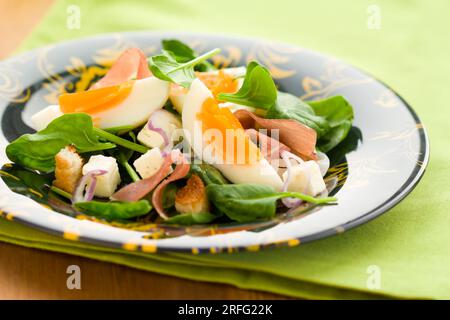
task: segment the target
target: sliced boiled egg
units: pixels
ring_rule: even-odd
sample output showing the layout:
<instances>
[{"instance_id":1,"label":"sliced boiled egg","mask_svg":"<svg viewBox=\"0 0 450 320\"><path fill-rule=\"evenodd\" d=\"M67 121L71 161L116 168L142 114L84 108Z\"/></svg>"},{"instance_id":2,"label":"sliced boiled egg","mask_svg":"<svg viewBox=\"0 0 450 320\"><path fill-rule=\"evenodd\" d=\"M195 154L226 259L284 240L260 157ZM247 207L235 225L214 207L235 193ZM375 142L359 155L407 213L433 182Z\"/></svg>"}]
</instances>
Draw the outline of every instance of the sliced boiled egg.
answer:
<instances>
[{"instance_id":1,"label":"sliced boiled egg","mask_svg":"<svg viewBox=\"0 0 450 320\"><path fill-rule=\"evenodd\" d=\"M59 102L60 108L63 113L87 113L92 116L95 126L102 128L107 128L121 126L137 126L146 122L149 117L154 111L163 107L169 96L169 83L152 76L143 79L126 81L118 85L96 88L87 91L81 92L62 94L59 98Z\"/></svg>"},{"instance_id":2,"label":"sliced boiled egg","mask_svg":"<svg viewBox=\"0 0 450 320\"><path fill-rule=\"evenodd\" d=\"M196 75L207 87L212 93L215 96L220 93L234 93L242 86L243 80L242 76L244 76L246 72L246 67L236 67L234 68L225 68L223 69L205 72L197 72ZM188 92L188 89L185 88L176 84L171 84L170 95L170 99L175 109L180 113L182 113L182 108ZM227 103L227 107L231 107L234 111L244 106L232 103ZM220 108L221 104L219 104Z\"/></svg>"},{"instance_id":3,"label":"sliced boiled egg","mask_svg":"<svg viewBox=\"0 0 450 320\"><path fill-rule=\"evenodd\" d=\"M43 130L47 127L49 123L63 114L60 109L58 105L51 105L34 114L31 118L31 124L33 128L37 131Z\"/></svg>"},{"instance_id":4,"label":"sliced boiled egg","mask_svg":"<svg viewBox=\"0 0 450 320\"><path fill-rule=\"evenodd\" d=\"M280 177L275 170L260 152L258 147L249 139L241 125L228 107L220 108L217 103L212 93L200 79L195 79L192 83L184 102L182 114L182 122L185 138L189 143L198 158L216 167L233 183L243 183L268 185L277 190L281 190L283 183Z\"/></svg>"}]
</instances>

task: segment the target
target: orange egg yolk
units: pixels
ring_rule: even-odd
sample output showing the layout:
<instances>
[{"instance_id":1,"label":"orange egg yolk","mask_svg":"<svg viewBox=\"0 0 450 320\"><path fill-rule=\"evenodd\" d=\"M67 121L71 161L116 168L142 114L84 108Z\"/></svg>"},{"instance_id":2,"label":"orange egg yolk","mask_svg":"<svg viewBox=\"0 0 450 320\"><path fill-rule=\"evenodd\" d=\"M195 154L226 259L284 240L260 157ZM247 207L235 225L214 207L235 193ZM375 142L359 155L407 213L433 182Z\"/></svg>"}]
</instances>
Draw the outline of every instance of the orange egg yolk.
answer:
<instances>
[{"instance_id":1,"label":"orange egg yolk","mask_svg":"<svg viewBox=\"0 0 450 320\"><path fill-rule=\"evenodd\" d=\"M242 126L238 120L233 114L230 109L225 107L220 108L214 98L209 98L204 101L201 112L197 114L197 118L202 122L202 129L204 136L206 131L210 129L218 130L222 138L215 141L216 136L213 135L212 138L205 142L209 144L214 143L214 152L218 152L218 155L223 159L224 163L243 164L252 164L260 159L260 150L249 138L246 134Z\"/></svg>"},{"instance_id":2,"label":"orange egg yolk","mask_svg":"<svg viewBox=\"0 0 450 320\"><path fill-rule=\"evenodd\" d=\"M210 90L216 99L219 93L235 93L238 89L238 82L232 75L226 74L223 70L219 70L217 74L208 74L197 72L196 75Z\"/></svg>"},{"instance_id":3,"label":"orange egg yolk","mask_svg":"<svg viewBox=\"0 0 450 320\"><path fill-rule=\"evenodd\" d=\"M62 113L87 113L93 115L97 113L105 111L116 106L126 99L130 93L133 87L134 81L127 81L119 85L112 86L80 92L70 93L65 93L59 96L59 103Z\"/></svg>"}]
</instances>

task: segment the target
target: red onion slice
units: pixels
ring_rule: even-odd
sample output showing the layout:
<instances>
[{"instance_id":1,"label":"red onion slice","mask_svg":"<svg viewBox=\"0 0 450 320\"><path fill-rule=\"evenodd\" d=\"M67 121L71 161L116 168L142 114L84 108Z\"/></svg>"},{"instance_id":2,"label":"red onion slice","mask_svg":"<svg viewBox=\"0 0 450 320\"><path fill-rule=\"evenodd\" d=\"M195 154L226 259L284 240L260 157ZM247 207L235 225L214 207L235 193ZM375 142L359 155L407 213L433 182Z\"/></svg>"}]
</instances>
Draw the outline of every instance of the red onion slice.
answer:
<instances>
[{"instance_id":1,"label":"red onion slice","mask_svg":"<svg viewBox=\"0 0 450 320\"><path fill-rule=\"evenodd\" d=\"M109 171L105 170L98 169L96 170L92 170L86 173L79 181L74 191L72 199L72 203L83 201L91 201L93 198L97 181L97 176L104 175ZM83 194L88 183L90 178L92 178L92 181L83 197Z\"/></svg>"}]
</instances>

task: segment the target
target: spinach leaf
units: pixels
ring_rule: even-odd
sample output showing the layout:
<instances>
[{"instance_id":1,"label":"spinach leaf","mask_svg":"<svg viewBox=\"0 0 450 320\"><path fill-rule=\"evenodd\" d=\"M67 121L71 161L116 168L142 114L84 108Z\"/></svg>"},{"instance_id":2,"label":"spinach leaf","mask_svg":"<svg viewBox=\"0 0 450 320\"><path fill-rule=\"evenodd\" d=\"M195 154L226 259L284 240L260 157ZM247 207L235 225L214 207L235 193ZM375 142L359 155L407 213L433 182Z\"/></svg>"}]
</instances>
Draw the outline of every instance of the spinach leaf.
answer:
<instances>
[{"instance_id":1,"label":"spinach leaf","mask_svg":"<svg viewBox=\"0 0 450 320\"><path fill-rule=\"evenodd\" d=\"M330 129L325 134L321 135L318 144L318 146L322 152L328 152L344 140L352 126L354 115L352 106L349 103L343 96L336 96L317 101L307 102L312 108L317 116L323 117L328 122Z\"/></svg>"},{"instance_id":2,"label":"spinach leaf","mask_svg":"<svg viewBox=\"0 0 450 320\"><path fill-rule=\"evenodd\" d=\"M184 43L178 40L174 39L166 39L162 41L162 48L166 51L170 51L177 62L182 63L195 59L197 55L194 50ZM208 61L204 61L194 66L194 70L202 72L209 71L217 69Z\"/></svg>"},{"instance_id":3,"label":"spinach leaf","mask_svg":"<svg viewBox=\"0 0 450 320\"><path fill-rule=\"evenodd\" d=\"M130 158L134 155L134 150L125 148L123 147L118 147L112 154L117 160L119 164L123 167L128 174L134 183L135 182L141 179L129 162ZM133 143L136 143L136 136L133 131L129 131L128 136L132 139Z\"/></svg>"},{"instance_id":4,"label":"spinach leaf","mask_svg":"<svg viewBox=\"0 0 450 320\"><path fill-rule=\"evenodd\" d=\"M218 210L233 220L240 222L247 222L262 219L268 219L273 217L276 212L276 201L281 198L292 197L316 204L321 204L336 201L336 198L316 198L297 192L277 192L271 187L266 185L246 184L230 184L224 185L212 184L207 186L206 191L209 199L215 206Z\"/></svg>"},{"instance_id":5,"label":"spinach leaf","mask_svg":"<svg viewBox=\"0 0 450 320\"><path fill-rule=\"evenodd\" d=\"M161 54L149 58L148 61L150 69L155 77L159 78L159 79L171 82L176 83L184 87L188 88L195 78L194 69L195 65L203 62L221 51L217 48L206 53L189 61L181 63L176 60L176 56L170 51L162 50Z\"/></svg>"},{"instance_id":6,"label":"spinach leaf","mask_svg":"<svg viewBox=\"0 0 450 320\"><path fill-rule=\"evenodd\" d=\"M163 192L162 205L164 209L170 208L174 206L175 205L175 201L176 193L178 190L177 186L175 183L171 183L167 185Z\"/></svg>"},{"instance_id":7,"label":"spinach leaf","mask_svg":"<svg viewBox=\"0 0 450 320\"><path fill-rule=\"evenodd\" d=\"M115 144L107 142L100 142L97 135L94 130L91 117L86 114L79 113L77 114L66 114L59 117L54 120L44 129L36 133L23 135L9 144L6 148L6 152L7 156L10 160L27 168L38 170L44 172L53 172L55 165L54 157L61 149L68 145L74 145L78 152L82 153L102 150L114 148Z\"/></svg>"},{"instance_id":8,"label":"spinach leaf","mask_svg":"<svg viewBox=\"0 0 450 320\"><path fill-rule=\"evenodd\" d=\"M134 125L123 125L121 126L107 128L103 130L116 135L122 135L128 132L132 132L130 131L136 128L136 126Z\"/></svg>"},{"instance_id":9,"label":"spinach leaf","mask_svg":"<svg viewBox=\"0 0 450 320\"><path fill-rule=\"evenodd\" d=\"M95 127L93 129L96 134L100 137L104 139L131 150L136 151L141 153L145 153L148 149L148 148L142 145L120 137L113 134L105 130Z\"/></svg>"},{"instance_id":10,"label":"spinach leaf","mask_svg":"<svg viewBox=\"0 0 450 320\"><path fill-rule=\"evenodd\" d=\"M198 175L206 185L214 184L218 184L222 185L224 184L228 184L228 182L223 176L219 170L212 166L208 164L202 163L204 164L191 164L191 173L194 173Z\"/></svg>"},{"instance_id":11,"label":"spinach leaf","mask_svg":"<svg viewBox=\"0 0 450 320\"><path fill-rule=\"evenodd\" d=\"M253 61L248 64L246 74L242 86L238 92L230 94L231 93L220 93L217 98L220 100L263 109L268 109L273 106L277 99L277 89L269 71L263 66L255 61Z\"/></svg>"},{"instance_id":12,"label":"spinach leaf","mask_svg":"<svg viewBox=\"0 0 450 320\"><path fill-rule=\"evenodd\" d=\"M259 219L267 219L272 217L275 215L276 207L276 196L274 199L274 191L271 187L264 185L236 184L222 185L210 184L206 189L208 198L215 206L219 211L223 213L231 219L236 221L243 222L253 221Z\"/></svg>"},{"instance_id":13,"label":"spinach leaf","mask_svg":"<svg viewBox=\"0 0 450 320\"><path fill-rule=\"evenodd\" d=\"M84 213L95 216L103 218L109 220L115 220L128 219L144 215L150 212L152 208L147 200L142 200L134 202L122 202L116 201L106 202L98 201L78 202L74 204L74 207Z\"/></svg>"},{"instance_id":14,"label":"spinach leaf","mask_svg":"<svg viewBox=\"0 0 450 320\"><path fill-rule=\"evenodd\" d=\"M219 216L215 215L205 212L207 213L191 213L181 214L171 217L164 222L168 224L189 225L202 224L206 224L211 222Z\"/></svg>"},{"instance_id":15,"label":"spinach leaf","mask_svg":"<svg viewBox=\"0 0 450 320\"><path fill-rule=\"evenodd\" d=\"M296 96L282 92L278 92L277 102L269 109L265 117L271 119L293 119L315 130L319 137L325 134L330 128L328 122L322 117L316 115L311 107Z\"/></svg>"}]
</instances>

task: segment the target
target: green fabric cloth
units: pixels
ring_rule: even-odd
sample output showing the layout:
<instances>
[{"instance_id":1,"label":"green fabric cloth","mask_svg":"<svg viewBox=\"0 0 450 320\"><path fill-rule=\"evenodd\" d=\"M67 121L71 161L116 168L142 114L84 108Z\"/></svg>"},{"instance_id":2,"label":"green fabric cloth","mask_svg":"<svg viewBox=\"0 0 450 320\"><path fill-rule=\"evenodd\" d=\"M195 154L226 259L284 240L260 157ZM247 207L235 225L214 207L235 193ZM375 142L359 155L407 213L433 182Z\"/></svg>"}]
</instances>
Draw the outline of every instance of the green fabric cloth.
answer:
<instances>
[{"instance_id":1,"label":"green fabric cloth","mask_svg":"<svg viewBox=\"0 0 450 320\"><path fill-rule=\"evenodd\" d=\"M196 256L176 253L149 255L127 252L62 240L5 220L0 220L0 240L26 246L63 252L192 279L228 283L244 288L250 288L306 298L376 298L382 297L450 299L450 190L448 183L450 176L450 162L447 142L450 138L448 127L450 112L446 102L450 100L450 62L450 42L448 41L450 1L400 1L378 0L376 4L381 14L381 30L367 28L367 22L373 1L307 1L291 0L266 1L208 0L201 1L173 0L134 1L81 1L69 0L57 2L42 22L19 49L24 50L63 40L104 32L135 30L181 30L219 32L261 37L293 43L337 56L370 72L393 87L409 101L426 125L432 145L431 160L426 175L409 197L388 213L367 224L341 235L297 247L235 254L205 255ZM66 29L67 7L73 4L79 5L81 10L81 28L77 30ZM379 266L381 273L381 289L371 290L366 286L371 265Z\"/></svg>"}]
</instances>

